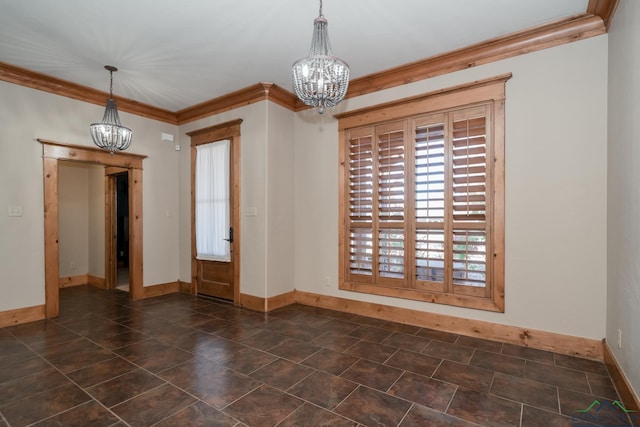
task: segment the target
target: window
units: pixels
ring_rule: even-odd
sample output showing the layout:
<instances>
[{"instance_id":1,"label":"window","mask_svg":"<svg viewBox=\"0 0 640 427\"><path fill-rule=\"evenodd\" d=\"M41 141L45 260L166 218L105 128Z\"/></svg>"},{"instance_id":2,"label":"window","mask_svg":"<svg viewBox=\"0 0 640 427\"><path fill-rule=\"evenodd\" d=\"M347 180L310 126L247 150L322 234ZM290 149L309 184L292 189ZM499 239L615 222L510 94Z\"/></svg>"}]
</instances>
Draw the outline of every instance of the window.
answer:
<instances>
[{"instance_id":1,"label":"window","mask_svg":"<svg viewBox=\"0 0 640 427\"><path fill-rule=\"evenodd\" d=\"M507 75L381 106L339 115L341 135L340 182L341 218L340 237L340 285L341 289L496 311L504 311L504 97Z\"/></svg>"}]
</instances>

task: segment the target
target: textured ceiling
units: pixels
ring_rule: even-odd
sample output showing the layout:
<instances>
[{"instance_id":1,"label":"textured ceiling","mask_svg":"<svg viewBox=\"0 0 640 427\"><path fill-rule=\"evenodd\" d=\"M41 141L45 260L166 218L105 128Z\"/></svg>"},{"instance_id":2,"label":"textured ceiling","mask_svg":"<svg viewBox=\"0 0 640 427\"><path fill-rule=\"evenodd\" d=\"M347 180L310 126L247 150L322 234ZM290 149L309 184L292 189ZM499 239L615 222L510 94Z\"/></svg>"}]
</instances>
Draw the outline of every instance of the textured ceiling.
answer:
<instances>
[{"instance_id":1,"label":"textured ceiling","mask_svg":"<svg viewBox=\"0 0 640 427\"><path fill-rule=\"evenodd\" d=\"M0 0L0 62L6 63L108 92L108 72L102 67L107 63L121 69L114 77L114 94L172 111L177 111L260 82L272 82L291 92L290 65L307 54L319 5L318 0L109 0ZM586 12L589 0L324 0L323 12L329 23L329 32L334 54L350 64L352 79L517 31Z\"/></svg>"}]
</instances>

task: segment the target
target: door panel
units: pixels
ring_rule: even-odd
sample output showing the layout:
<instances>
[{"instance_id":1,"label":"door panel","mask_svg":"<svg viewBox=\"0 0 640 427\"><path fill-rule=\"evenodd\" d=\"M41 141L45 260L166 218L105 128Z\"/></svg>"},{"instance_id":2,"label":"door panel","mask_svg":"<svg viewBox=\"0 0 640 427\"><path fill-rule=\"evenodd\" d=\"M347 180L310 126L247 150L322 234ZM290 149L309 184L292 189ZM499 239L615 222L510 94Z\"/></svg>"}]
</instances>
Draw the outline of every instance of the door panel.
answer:
<instances>
[{"instance_id":1,"label":"door panel","mask_svg":"<svg viewBox=\"0 0 640 427\"><path fill-rule=\"evenodd\" d=\"M225 299L233 300L234 296L233 269L233 262L219 262L198 260L198 293Z\"/></svg>"}]
</instances>

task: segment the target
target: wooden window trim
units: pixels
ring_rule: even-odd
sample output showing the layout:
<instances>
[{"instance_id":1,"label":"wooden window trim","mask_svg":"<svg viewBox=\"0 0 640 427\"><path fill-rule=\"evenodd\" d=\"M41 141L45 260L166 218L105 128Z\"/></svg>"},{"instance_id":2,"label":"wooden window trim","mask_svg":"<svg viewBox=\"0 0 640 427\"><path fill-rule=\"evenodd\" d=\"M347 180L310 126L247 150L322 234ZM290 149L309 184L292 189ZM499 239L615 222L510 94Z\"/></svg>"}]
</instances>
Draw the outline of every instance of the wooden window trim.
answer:
<instances>
[{"instance_id":1,"label":"wooden window trim","mask_svg":"<svg viewBox=\"0 0 640 427\"><path fill-rule=\"evenodd\" d=\"M339 122L339 210L340 214L339 233L339 289L463 307L504 313L504 185L505 91L506 81L513 76L509 73L498 76L391 102L336 115ZM491 262L489 295L480 295L440 292L434 290L392 286L388 284L363 281L349 281L349 264L347 260L349 253L349 193L346 188L349 181L349 162L347 153L348 145L347 130L369 126L378 126L398 120L407 120L411 118L466 108L488 103L493 111L487 124L492 135L492 154L493 160L491 206L488 210L488 236L491 240L491 253L487 253L487 263ZM409 197L407 202L411 211L413 197ZM414 261L410 254L407 259ZM412 233L415 227L409 227Z\"/></svg>"}]
</instances>

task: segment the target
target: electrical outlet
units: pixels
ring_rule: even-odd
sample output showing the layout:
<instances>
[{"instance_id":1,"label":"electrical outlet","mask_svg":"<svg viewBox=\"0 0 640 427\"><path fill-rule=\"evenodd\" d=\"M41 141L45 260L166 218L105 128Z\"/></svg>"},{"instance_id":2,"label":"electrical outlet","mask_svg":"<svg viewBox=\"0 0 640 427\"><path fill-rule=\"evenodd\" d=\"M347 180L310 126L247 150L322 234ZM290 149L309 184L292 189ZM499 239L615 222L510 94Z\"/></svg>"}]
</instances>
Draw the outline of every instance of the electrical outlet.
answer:
<instances>
[{"instance_id":1,"label":"electrical outlet","mask_svg":"<svg viewBox=\"0 0 640 427\"><path fill-rule=\"evenodd\" d=\"M621 349L622 347L622 332L619 328L618 330L618 334L617 341L618 348Z\"/></svg>"},{"instance_id":2,"label":"electrical outlet","mask_svg":"<svg viewBox=\"0 0 640 427\"><path fill-rule=\"evenodd\" d=\"M330 285L330 277L328 276L324 276L323 279L323 284L325 287L329 287Z\"/></svg>"},{"instance_id":3,"label":"electrical outlet","mask_svg":"<svg viewBox=\"0 0 640 427\"><path fill-rule=\"evenodd\" d=\"M75 262L70 262L70 268L71 270L75 270L76 268L77 267Z\"/></svg>"}]
</instances>

